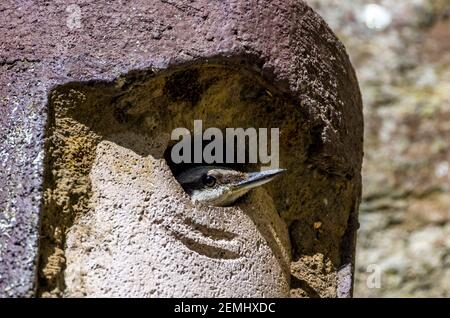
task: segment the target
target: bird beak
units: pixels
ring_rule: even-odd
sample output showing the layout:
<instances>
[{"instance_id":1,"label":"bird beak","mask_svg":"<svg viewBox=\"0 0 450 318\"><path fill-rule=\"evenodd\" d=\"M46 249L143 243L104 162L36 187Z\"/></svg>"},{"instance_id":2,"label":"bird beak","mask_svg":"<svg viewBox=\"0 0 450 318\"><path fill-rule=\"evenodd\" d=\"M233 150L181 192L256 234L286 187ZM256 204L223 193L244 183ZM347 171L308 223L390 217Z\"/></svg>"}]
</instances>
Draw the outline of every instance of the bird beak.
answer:
<instances>
[{"instance_id":1,"label":"bird beak","mask_svg":"<svg viewBox=\"0 0 450 318\"><path fill-rule=\"evenodd\" d=\"M275 178L277 176L286 171L286 169L271 169L273 170L269 170L258 172L248 173L248 178L245 180L237 184L237 189L240 190L249 190L253 188L257 187L269 182Z\"/></svg>"}]
</instances>

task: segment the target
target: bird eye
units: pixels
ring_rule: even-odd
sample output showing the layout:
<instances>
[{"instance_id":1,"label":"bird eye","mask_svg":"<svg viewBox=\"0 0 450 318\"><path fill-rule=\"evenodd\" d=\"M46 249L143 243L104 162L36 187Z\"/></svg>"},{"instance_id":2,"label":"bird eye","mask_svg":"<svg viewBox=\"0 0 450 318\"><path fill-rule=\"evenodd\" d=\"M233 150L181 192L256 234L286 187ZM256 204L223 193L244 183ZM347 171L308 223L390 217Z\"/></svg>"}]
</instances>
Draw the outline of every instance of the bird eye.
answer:
<instances>
[{"instance_id":1,"label":"bird eye","mask_svg":"<svg viewBox=\"0 0 450 318\"><path fill-rule=\"evenodd\" d=\"M208 175L204 175L202 180L204 185L208 186L209 187L213 187L216 183L216 178L212 176Z\"/></svg>"}]
</instances>

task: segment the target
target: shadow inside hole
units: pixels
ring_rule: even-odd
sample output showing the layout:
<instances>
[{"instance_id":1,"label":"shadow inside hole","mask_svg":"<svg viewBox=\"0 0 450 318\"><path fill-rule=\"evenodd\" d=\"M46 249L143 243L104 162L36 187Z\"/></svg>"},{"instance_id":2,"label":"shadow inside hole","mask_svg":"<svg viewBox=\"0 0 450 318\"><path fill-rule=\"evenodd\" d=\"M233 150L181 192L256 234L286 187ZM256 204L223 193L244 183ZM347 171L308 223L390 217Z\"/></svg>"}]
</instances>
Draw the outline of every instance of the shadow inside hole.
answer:
<instances>
[{"instance_id":1,"label":"shadow inside hole","mask_svg":"<svg viewBox=\"0 0 450 318\"><path fill-rule=\"evenodd\" d=\"M227 151L228 147L225 141L221 139L222 149L222 159L213 162L205 160L204 151L207 146L214 141L203 141L201 148L201 156L197 155L202 160L195 160L195 151L196 151L193 141L191 144L188 159L181 162L175 162L175 158L183 155L183 151L179 153L174 148L178 141L171 141L164 153L164 157L174 176L176 177L181 173L192 168L202 166L211 166L224 167L238 171L247 172L257 171L259 165L256 163L248 163L248 146L245 149L245 159L243 163L237 162L237 151L238 151L236 143L232 145L234 154L234 160L228 160L233 162L227 162ZM215 157L216 153L211 152ZM248 144L248 140L245 141Z\"/></svg>"},{"instance_id":2,"label":"shadow inside hole","mask_svg":"<svg viewBox=\"0 0 450 318\"><path fill-rule=\"evenodd\" d=\"M180 175L189 170L198 167L203 167L207 169L211 169L215 168L220 169L230 169L236 172L248 173L261 171L258 163L249 163L249 150L250 138L245 138L245 147L241 150L237 143L238 137L234 138L233 143L227 142L224 138L216 137L216 140L207 141L203 141L201 147L196 148L193 142L181 148L177 146L177 142L172 142L165 152L164 157L175 178L189 195L191 191L187 189L185 184L180 181ZM223 206L228 206L235 205L246 198L248 193L245 193L231 203ZM242 179L237 178L234 180L230 180L230 186L246 179L243 175ZM242 150L243 154L237 152ZM208 160L208 156L213 157ZM231 152L234 156L229 155ZM208 175L205 173L204 178ZM186 157L184 153L187 152ZM213 148L210 147L212 144Z\"/></svg>"}]
</instances>

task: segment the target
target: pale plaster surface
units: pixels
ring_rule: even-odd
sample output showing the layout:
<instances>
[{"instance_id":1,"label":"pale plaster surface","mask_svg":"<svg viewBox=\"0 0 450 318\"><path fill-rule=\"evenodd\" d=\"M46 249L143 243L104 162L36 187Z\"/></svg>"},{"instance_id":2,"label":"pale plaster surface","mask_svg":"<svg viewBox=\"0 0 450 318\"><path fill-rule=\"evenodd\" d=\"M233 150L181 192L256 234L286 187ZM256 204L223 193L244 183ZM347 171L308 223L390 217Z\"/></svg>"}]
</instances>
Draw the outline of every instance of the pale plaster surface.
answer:
<instances>
[{"instance_id":1,"label":"pale plaster surface","mask_svg":"<svg viewBox=\"0 0 450 318\"><path fill-rule=\"evenodd\" d=\"M218 208L194 205L176 182L164 160L158 160L151 156L141 156L131 150L109 141L101 141L97 147L96 156L90 175L92 186L91 209L84 215L75 220L67 235L65 282L66 286L65 296L72 297L86 296L95 297L111 296L116 297L283 297L289 296L289 275L290 249L286 225L278 215L271 199L264 190L260 189L241 205L227 208ZM130 132L111 139L125 139L145 147L153 146L144 137Z\"/></svg>"}]
</instances>

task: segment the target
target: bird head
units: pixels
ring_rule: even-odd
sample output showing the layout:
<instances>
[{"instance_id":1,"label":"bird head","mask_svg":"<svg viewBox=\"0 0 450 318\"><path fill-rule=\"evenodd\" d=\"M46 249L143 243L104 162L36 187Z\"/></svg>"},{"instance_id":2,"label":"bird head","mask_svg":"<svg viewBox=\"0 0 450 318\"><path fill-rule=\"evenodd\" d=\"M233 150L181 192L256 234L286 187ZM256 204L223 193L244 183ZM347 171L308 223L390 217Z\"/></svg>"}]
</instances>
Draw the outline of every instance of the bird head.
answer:
<instances>
[{"instance_id":1,"label":"bird head","mask_svg":"<svg viewBox=\"0 0 450 318\"><path fill-rule=\"evenodd\" d=\"M232 204L250 190L273 180L276 176L285 171L285 169L276 169L258 172L252 172L248 173L235 170L226 167L210 166L198 166L187 170L178 175L177 179L186 192L190 195L193 201L215 206L227 206Z\"/></svg>"}]
</instances>

